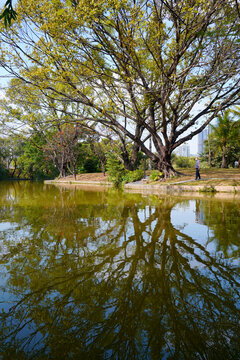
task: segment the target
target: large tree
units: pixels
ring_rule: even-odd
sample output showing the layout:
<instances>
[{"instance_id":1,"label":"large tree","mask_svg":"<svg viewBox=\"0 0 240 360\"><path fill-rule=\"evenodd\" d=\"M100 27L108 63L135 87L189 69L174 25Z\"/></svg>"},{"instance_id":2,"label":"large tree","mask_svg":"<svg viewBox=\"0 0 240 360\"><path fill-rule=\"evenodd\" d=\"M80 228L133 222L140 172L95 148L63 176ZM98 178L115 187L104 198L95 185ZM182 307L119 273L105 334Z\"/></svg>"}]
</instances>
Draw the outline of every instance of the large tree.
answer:
<instances>
[{"instance_id":1,"label":"large tree","mask_svg":"<svg viewBox=\"0 0 240 360\"><path fill-rule=\"evenodd\" d=\"M79 0L73 8L71 2L42 0L22 0L19 4L17 21L10 29L1 31L1 64L6 70L26 83L31 83L52 98L65 102L80 104L84 110L81 120L96 123L109 129L124 141L130 139L133 145L131 160L133 164L139 150L145 153L167 177L174 173L171 163L171 155L174 149L200 132L223 110L237 102L240 90L240 79L239 75L240 59L239 24L238 13L233 11L236 5L234 0L195 0L156 1L152 0L123 0L97 1ZM154 146L152 151L148 146L148 139L152 139Z\"/></svg>"}]
</instances>

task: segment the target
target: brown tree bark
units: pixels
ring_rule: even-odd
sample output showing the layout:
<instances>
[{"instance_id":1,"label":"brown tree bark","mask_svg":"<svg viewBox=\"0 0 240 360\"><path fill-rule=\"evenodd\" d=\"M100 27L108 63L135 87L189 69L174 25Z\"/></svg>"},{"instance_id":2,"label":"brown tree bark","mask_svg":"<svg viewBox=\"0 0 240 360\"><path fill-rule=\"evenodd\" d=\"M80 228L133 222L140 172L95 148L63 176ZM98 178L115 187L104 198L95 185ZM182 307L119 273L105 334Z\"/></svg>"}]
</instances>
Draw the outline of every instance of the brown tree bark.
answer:
<instances>
[{"instance_id":1,"label":"brown tree bark","mask_svg":"<svg viewBox=\"0 0 240 360\"><path fill-rule=\"evenodd\" d=\"M226 143L224 143L222 147L222 163L221 168L226 168L228 167L226 159Z\"/></svg>"}]
</instances>

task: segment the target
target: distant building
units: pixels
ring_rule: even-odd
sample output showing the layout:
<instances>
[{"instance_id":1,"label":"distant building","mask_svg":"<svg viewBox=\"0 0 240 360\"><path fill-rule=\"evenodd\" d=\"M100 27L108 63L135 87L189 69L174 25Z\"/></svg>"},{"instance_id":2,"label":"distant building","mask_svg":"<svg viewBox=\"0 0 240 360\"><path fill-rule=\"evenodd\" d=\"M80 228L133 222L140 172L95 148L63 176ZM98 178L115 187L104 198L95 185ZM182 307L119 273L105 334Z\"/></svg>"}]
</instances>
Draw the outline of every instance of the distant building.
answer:
<instances>
[{"instance_id":1,"label":"distant building","mask_svg":"<svg viewBox=\"0 0 240 360\"><path fill-rule=\"evenodd\" d=\"M190 146L186 144L183 144L177 148L175 152L176 154L176 155L185 157L189 157L190 155Z\"/></svg>"},{"instance_id":2,"label":"distant building","mask_svg":"<svg viewBox=\"0 0 240 360\"><path fill-rule=\"evenodd\" d=\"M203 154L204 146L204 141L206 141L207 140L210 133L211 133L211 129L208 125L202 132L198 134L198 154L199 156L202 152Z\"/></svg>"}]
</instances>

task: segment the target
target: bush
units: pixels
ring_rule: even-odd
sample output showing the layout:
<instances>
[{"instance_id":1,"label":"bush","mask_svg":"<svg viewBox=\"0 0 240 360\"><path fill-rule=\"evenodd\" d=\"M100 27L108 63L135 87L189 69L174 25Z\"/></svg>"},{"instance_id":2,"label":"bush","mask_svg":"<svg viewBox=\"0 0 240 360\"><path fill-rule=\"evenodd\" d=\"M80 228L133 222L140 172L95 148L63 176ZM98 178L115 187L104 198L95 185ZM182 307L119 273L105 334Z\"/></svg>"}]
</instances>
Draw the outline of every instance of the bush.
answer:
<instances>
[{"instance_id":1,"label":"bush","mask_svg":"<svg viewBox=\"0 0 240 360\"><path fill-rule=\"evenodd\" d=\"M127 183L137 181L143 178L144 176L144 170L142 169L138 169L133 171L125 170L124 167L123 163L119 160L115 154L109 153L107 156L107 165L106 163L107 171L109 176L109 180L116 186L119 186L123 184L123 183Z\"/></svg>"},{"instance_id":2,"label":"bush","mask_svg":"<svg viewBox=\"0 0 240 360\"><path fill-rule=\"evenodd\" d=\"M140 169L136 169L138 170L131 171L125 170L122 178L122 182L126 183L133 182L140 180L144 177L144 170Z\"/></svg>"},{"instance_id":3,"label":"bush","mask_svg":"<svg viewBox=\"0 0 240 360\"><path fill-rule=\"evenodd\" d=\"M124 174L124 166L116 156L116 155L112 153L108 153L107 156L107 161L106 166L109 177L109 179L115 186L119 186L122 183Z\"/></svg>"},{"instance_id":4,"label":"bush","mask_svg":"<svg viewBox=\"0 0 240 360\"><path fill-rule=\"evenodd\" d=\"M195 159L193 158L180 156L176 156L174 160L174 163L177 168L194 168L195 164Z\"/></svg>"},{"instance_id":5,"label":"bush","mask_svg":"<svg viewBox=\"0 0 240 360\"><path fill-rule=\"evenodd\" d=\"M210 167L208 162L206 161L201 161L200 164L200 168L203 169L209 169Z\"/></svg>"},{"instance_id":6,"label":"bush","mask_svg":"<svg viewBox=\"0 0 240 360\"><path fill-rule=\"evenodd\" d=\"M5 179L9 177L9 174L7 170L4 166L4 165L0 163L0 180L1 180Z\"/></svg>"},{"instance_id":7,"label":"bush","mask_svg":"<svg viewBox=\"0 0 240 360\"><path fill-rule=\"evenodd\" d=\"M212 193L218 192L217 191L213 185L205 185L203 189L199 189L199 192L203 192Z\"/></svg>"},{"instance_id":8,"label":"bush","mask_svg":"<svg viewBox=\"0 0 240 360\"><path fill-rule=\"evenodd\" d=\"M87 158L84 163L84 170L88 173L94 173L98 171L99 170L98 165L98 159L93 157L89 158Z\"/></svg>"},{"instance_id":9,"label":"bush","mask_svg":"<svg viewBox=\"0 0 240 360\"><path fill-rule=\"evenodd\" d=\"M164 174L161 172L157 170L153 170L150 175L150 180L155 181L157 181L164 177Z\"/></svg>"}]
</instances>

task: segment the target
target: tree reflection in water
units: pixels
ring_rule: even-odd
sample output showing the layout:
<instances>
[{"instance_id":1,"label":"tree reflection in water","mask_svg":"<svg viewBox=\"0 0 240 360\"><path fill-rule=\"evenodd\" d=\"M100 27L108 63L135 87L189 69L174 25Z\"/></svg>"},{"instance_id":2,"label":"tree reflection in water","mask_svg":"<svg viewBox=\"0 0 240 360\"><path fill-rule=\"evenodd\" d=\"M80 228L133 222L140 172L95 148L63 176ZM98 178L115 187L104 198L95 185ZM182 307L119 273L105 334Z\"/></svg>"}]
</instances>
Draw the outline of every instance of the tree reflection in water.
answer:
<instances>
[{"instance_id":1,"label":"tree reflection in water","mask_svg":"<svg viewBox=\"0 0 240 360\"><path fill-rule=\"evenodd\" d=\"M90 192L63 190L49 187L45 189L36 184L36 188L15 189L16 197L9 197L9 188L1 191L0 209L3 220L15 223L14 227L2 233L0 240L4 251L0 261L8 274L4 291L17 298L12 308L1 315L1 346L0 355L5 359L47 358L52 359L216 359L240 359L239 290L239 203L201 200L197 205L203 221L212 231L212 236L203 243L199 241L199 228L196 223L196 236L190 236L171 222L171 213L174 208L183 206L188 207L191 201L174 198L144 198L139 195L119 194L111 190L106 192ZM17 242L12 240L20 228L24 237ZM216 250L210 252L207 245L210 240L216 244ZM217 218L221 207L221 221ZM227 251L233 246L233 251Z\"/></svg>"}]
</instances>

